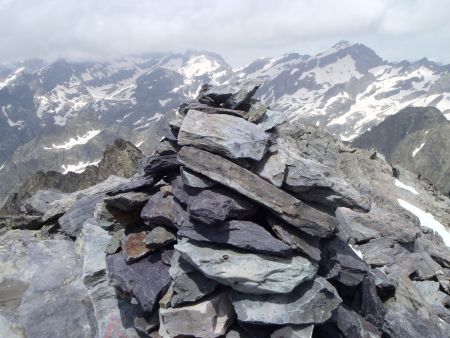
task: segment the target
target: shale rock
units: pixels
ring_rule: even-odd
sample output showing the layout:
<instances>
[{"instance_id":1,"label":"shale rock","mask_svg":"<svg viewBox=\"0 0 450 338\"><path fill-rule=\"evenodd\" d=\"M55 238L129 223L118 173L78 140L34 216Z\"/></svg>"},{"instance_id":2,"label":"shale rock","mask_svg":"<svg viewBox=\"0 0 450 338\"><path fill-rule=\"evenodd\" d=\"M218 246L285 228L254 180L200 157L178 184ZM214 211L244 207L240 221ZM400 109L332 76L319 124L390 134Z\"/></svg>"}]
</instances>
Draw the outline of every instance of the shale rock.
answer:
<instances>
[{"instance_id":1,"label":"shale rock","mask_svg":"<svg viewBox=\"0 0 450 338\"><path fill-rule=\"evenodd\" d=\"M290 258L281 258L259 254L245 253L232 250L221 249L203 244L195 244L188 242L175 244L175 249L181 253L181 256L198 269L206 276L218 282L229 286L236 290L253 294L270 293L284 293L292 291L299 284L314 277L317 269L314 265L304 258L299 256L294 256Z\"/></svg>"},{"instance_id":2,"label":"shale rock","mask_svg":"<svg viewBox=\"0 0 450 338\"><path fill-rule=\"evenodd\" d=\"M277 237L287 244L293 249L302 253L310 258L314 261L319 262L321 259L321 252L319 242L319 238L311 236L289 225L285 224L281 221L272 216L267 219L273 231Z\"/></svg>"},{"instance_id":3,"label":"shale rock","mask_svg":"<svg viewBox=\"0 0 450 338\"><path fill-rule=\"evenodd\" d=\"M334 280L346 286L354 286L358 285L363 281L369 270L368 266L346 243L341 240L336 238L327 242L323 247L322 251L325 258L321 262L321 270L328 280Z\"/></svg>"},{"instance_id":4,"label":"shale rock","mask_svg":"<svg viewBox=\"0 0 450 338\"><path fill-rule=\"evenodd\" d=\"M286 121L286 117L284 113L277 111L269 109L267 109L267 110L263 116L258 120L258 122L257 126L262 129L262 130L267 131L279 125L280 125Z\"/></svg>"},{"instance_id":5,"label":"shale rock","mask_svg":"<svg viewBox=\"0 0 450 338\"><path fill-rule=\"evenodd\" d=\"M149 199L149 195L145 193L141 192L128 192L105 198L104 201L107 205L126 212L131 211L138 210L142 209Z\"/></svg>"},{"instance_id":6,"label":"shale rock","mask_svg":"<svg viewBox=\"0 0 450 338\"><path fill-rule=\"evenodd\" d=\"M159 334L163 337L179 337L183 336L206 337L218 337L224 335L231 324L234 318L233 308L229 300L229 295L226 293L220 293L209 298L197 304L193 305L176 308L160 309L160 327Z\"/></svg>"},{"instance_id":7,"label":"shale rock","mask_svg":"<svg viewBox=\"0 0 450 338\"><path fill-rule=\"evenodd\" d=\"M223 106L229 109L238 109L242 106L249 103L252 97L258 89L260 85L259 83L254 83L250 81L242 84L238 87L230 85L226 86L215 87L208 84L204 85L200 91L198 98L199 103L205 103L212 106Z\"/></svg>"},{"instance_id":8,"label":"shale rock","mask_svg":"<svg viewBox=\"0 0 450 338\"><path fill-rule=\"evenodd\" d=\"M67 235L72 236L77 236L81 229L84 222L89 218L93 218L96 206L99 203L104 199L104 194L98 194L100 195L86 196L81 198L74 203L71 209L59 218L58 222L61 228Z\"/></svg>"},{"instance_id":9,"label":"shale rock","mask_svg":"<svg viewBox=\"0 0 450 338\"><path fill-rule=\"evenodd\" d=\"M166 246L172 244L176 242L176 236L172 233L163 227L156 227L150 231L145 237L143 242L144 242L146 246L149 250L153 251Z\"/></svg>"},{"instance_id":10,"label":"shale rock","mask_svg":"<svg viewBox=\"0 0 450 338\"><path fill-rule=\"evenodd\" d=\"M154 177L150 176L144 176L142 177L135 177L128 180L120 184L115 188L111 190L106 193L108 196L112 196L133 191L133 192L145 190L151 188L155 185L156 181Z\"/></svg>"},{"instance_id":11,"label":"shale rock","mask_svg":"<svg viewBox=\"0 0 450 338\"><path fill-rule=\"evenodd\" d=\"M283 184L286 174L286 164L280 157L277 153L270 155L263 160L258 166L256 172L258 175L271 183L275 186L280 188Z\"/></svg>"},{"instance_id":12,"label":"shale rock","mask_svg":"<svg viewBox=\"0 0 450 338\"><path fill-rule=\"evenodd\" d=\"M190 145L220 154L233 159L239 159L244 158L253 159L258 161L262 159L268 147L269 136L255 125L240 118L228 115L218 114L207 114L194 110L189 110L184 120L178 136L178 145Z\"/></svg>"},{"instance_id":13,"label":"shale rock","mask_svg":"<svg viewBox=\"0 0 450 338\"><path fill-rule=\"evenodd\" d=\"M161 156L164 155L176 154L177 150L178 147L175 145L173 141L170 141L166 139L161 140L163 141L158 142L155 146L155 154L157 154Z\"/></svg>"},{"instance_id":14,"label":"shale rock","mask_svg":"<svg viewBox=\"0 0 450 338\"><path fill-rule=\"evenodd\" d=\"M344 305L340 305L335 311L333 315L332 320L342 333L344 337L353 338L380 338L381 334L375 326L370 323L353 311Z\"/></svg>"},{"instance_id":15,"label":"shale rock","mask_svg":"<svg viewBox=\"0 0 450 338\"><path fill-rule=\"evenodd\" d=\"M171 299L171 303L172 307L176 307L184 303L191 303L196 301L213 292L216 288L218 284L213 280L209 279L191 265L187 261L183 259L178 251L175 251L171 261L171 266L169 271L173 281L171 285L173 291L173 295Z\"/></svg>"},{"instance_id":16,"label":"shale rock","mask_svg":"<svg viewBox=\"0 0 450 338\"><path fill-rule=\"evenodd\" d=\"M50 204L51 203L60 199L66 196L68 194L57 191L47 190L39 190L30 197L23 201L20 210L28 214L36 215L43 215Z\"/></svg>"},{"instance_id":17,"label":"shale rock","mask_svg":"<svg viewBox=\"0 0 450 338\"><path fill-rule=\"evenodd\" d=\"M237 194L231 191L219 188L214 188L209 190L203 190L188 202L188 209L190 219L206 224L213 224L225 221L231 219L246 219L253 215L257 212L257 207L251 202Z\"/></svg>"},{"instance_id":18,"label":"shale rock","mask_svg":"<svg viewBox=\"0 0 450 338\"><path fill-rule=\"evenodd\" d=\"M181 176L183 183L187 186L194 188L208 188L213 186L217 184L213 181L201 175L195 173L183 167L182 167L180 171Z\"/></svg>"},{"instance_id":19,"label":"shale rock","mask_svg":"<svg viewBox=\"0 0 450 338\"><path fill-rule=\"evenodd\" d=\"M178 229L184 221L188 217L185 211L181 207L174 199L172 195L168 195L161 191L159 191L149 198L147 203L142 210L141 217L146 223L166 226L174 229Z\"/></svg>"},{"instance_id":20,"label":"shale rock","mask_svg":"<svg viewBox=\"0 0 450 338\"><path fill-rule=\"evenodd\" d=\"M122 239L125 235L125 231L126 230L122 229L113 233L105 249L105 253L108 254L115 254L121 247Z\"/></svg>"},{"instance_id":21,"label":"shale rock","mask_svg":"<svg viewBox=\"0 0 450 338\"><path fill-rule=\"evenodd\" d=\"M144 241L147 235L146 231L135 233L131 233L127 235L122 238L122 249L125 259L127 263L132 263L137 261L145 257L150 254L151 250L147 247Z\"/></svg>"},{"instance_id":22,"label":"shale rock","mask_svg":"<svg viewBox=\"0 0 450 338\"><path fill-rule=\"evenodd\" d=\"M181 164L178 163L176 154L169 154L167 155L153 155L147 158L146 162L144 166L144 171L146 175L151 176L159 176L164 173L177 170Z\"/></svg>"},{"instance_id":23,"label":"shale rock","mask_svg":"<svg viewBox=\"0 0 450 338\"><path fill-rule=\"evenodd\" d=\"M312 325L289 325L277 330L271 334L270 338L311 338L313 333L314 326Z\"/></svg>"},{"instance_id":24,"label":"shale rock","mask_svg":"<svg viewBox=\"0 0 450 338\"><path fill-rule=\"evenodd\" d=\"M340 298L333 286L320 276L313 280L304 282L290 293L286 294L275 294L255 295L245 294L238 292L232 292L232 302L236 312L238 320L243 322L259 324L275 324L279 325L294 324L311 324L322 323L330 318L334 309L336 309L341 302Z\"/></svg>"},{"instance_id":25,"label":"shale rock","mask_svg":"<svg viewBox=\"0 0 450 338\"><path fill-rule=\"evenodd\" d=\"M333 231L336 225L334 218L308 206L287 193L277 188L256 175L225 159L202 150L197 149L190 147L184 147L178 152L179 161L193 171L198 172L228 187L261 204L271 210L287 222L309 234L321 237L329 236Z\"/></svg>"},{"instance_id":26,"label":"shale rock","mask_svg":"<svg viewBox=\"0 0 450 338\"><path fill-rule=\"evenodd\" d=\"M127 264L122 252L112 255L108 255L106 258L108 276L112 283L125 292L130 293L135 297L144 311L151 312L161 296L165 293L170 283L170 277L167 266L161 260L161 253L157 252L150 254L150 256L130 265Z\"/></svg>"},{"instance_id":27,"label":"shale rock","mask_svg":"<svg viewBox=\"0 0 450 338\"><path fill-rule=\"evenodd\" d=\"M361 194L347 182L340 178L333 176L330 168L314 160L298 156L294 158L287 160L288 167L285 182L286 189L294 193L301 199L314 202L332 207L346 206L359 211L369 211L371 204L369 199Z\"/></svg>"},{"instance_id":28,"label":"shale rock","mask_svg":"<svg viewBox=\"0 0 450 338\"><path fill-rule=\"evenodd\" d=\"M288 256L291 252L290 246L276 239L266 230L262 227L250 221L238 221L235 220L212 226L201 224L197 224L185 222L178 232L178 236L185 237L195 241L206 242L221 244L227 244L236 248L245 250L279 256Z\"/></svg>"},{"instance_id":29,"label":"shale rock","mask_svg":"<svg viewBox=\"0 0 450 338\"><path fill-rule=\"evenodd\" d=\"M225 114L244 118L248 118L249 113L246 112L241 110L231 109L219 107L215 107L207 105L208 104L197 103L193 102L193 103L186 104L182 109L182 114L186 115L189 110L195 110L200 111L207 114Z\"/></svg>"}]
</instances>

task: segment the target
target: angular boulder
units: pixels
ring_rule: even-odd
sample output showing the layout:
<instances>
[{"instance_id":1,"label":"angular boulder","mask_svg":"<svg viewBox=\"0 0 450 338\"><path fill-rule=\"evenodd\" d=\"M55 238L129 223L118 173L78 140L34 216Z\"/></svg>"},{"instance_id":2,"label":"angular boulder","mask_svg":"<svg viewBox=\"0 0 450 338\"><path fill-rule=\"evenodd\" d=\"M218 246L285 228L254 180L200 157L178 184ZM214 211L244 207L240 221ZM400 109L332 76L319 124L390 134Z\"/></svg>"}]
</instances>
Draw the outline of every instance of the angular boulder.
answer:
<instances>
[{"instance_id":1,"label":"angular boulder","mask_svg":"<svg viewBox=\"0 0 450 338\"><path fill-rule=\"evenodd\" d=\"M268 147L269 136L254 124L238 117L220 114L208 114L195 110L189 110L182 124L178 137L178 145L188 145L203 149L220 154L229 158L236 159L246 158L258 161L262 159Z\"/></svg>"},{"instance_id":2,"label":"angular boulder","mask_svg":"<svg viewBox=\"0 0 450 338\"><path fill-rule=\"evenodd\" d=\"M187 208L189 212L190 219L207 224L213 224L225 221L231 219L246 219L253 215L257 212L257 207L252 202L233 192L220 188L212 188L214 189L203 190L189 200Z\"/></svg>"},{"instance_id":3,"label":"angular boulder","mask_svg":"<svg viewBox=\"0 0 450 338\"><path fill-rule=\"evenodd\" d=\"M186 213L178 203L174 200L173 196L166 193L162 191L159 191L149 198L147 203L142 210L141 217L147 224L151 224L167 226L174 229L178 229L181 225L188 217Z\"/></svg>"},{"instance_id":4,"label":"angular boulder","mask_svg":"<svg viewBox=\"0 0 450 338\"><path fill-rule=\"evenodd\" d=\"M185 185L194 188L208 188L213 186L217 184L213 181L201 175L195 173L183 167L182 166L180 170L181 178L182 180Z\"/></svg>"},{"instance_id":5,"label":"angular boulder","mask_svg":"<svg viewBox=\"0 0 450 338\"><path fill-rule=\"evenodd\" d=\"M313 333L314 325L289 325L275 331L271 334L270 338L311 338Z\"/></svg>"},{"instance_id":6,"label":"angular boulder","mask_svg":"<svg viewBox=\"0 0 450 338\"><path fill-rule=\"evenodd\" d=\"M196 301L213 292L216 288L218 284L217 282L206 277L185 260L181 256L179 252L175 251L172 257L169 272L173 280L171 286L173 292L171 302L172 307L176 307L184 303L191 303Z\"/></svg>"},{"instance_id":7,"label":"angular boulder","mask_svg":"<svg viewBox=\"0 0 450 338\"><path fill-rule=\"evenodd\" d=\"M270 255L283 256L288 256L291 252L291 248L286 244L273 237L269 232L259 225L249 221L242 221L232 220L219 225L211 226L197 223L185 222L178 232L178 236L185 237L195 241L206 242L221 244L227 244L236 248Z\"/></svg>"},{"instance_id":8,"label":"angular boulder","mask_svg":"<svg viewBox=\"0 0 450 338\"><path fill-rule=\"evenodd\" d=\"M144 171L146 175L151 176L158 176L164 174L168 172L177 170L181 164L178 163L176 154L169 154L167 155L153 155L147 158L146 162L144 165Z\"/></svg>"},{"instance_id":9,"label":"angular boulder","mask_svg":"<svg viewBox=\"0 0 450 338\"><path fill-rule=\"evenodd\" d=\"M279 125L280 125L286 121L286 117L285 113L269 109L267 109L263 116L258 120L257 126L262 129L262 130L267 131Z\"/></svg>"},{"instance_id":10,"label":"angular boulder","mask_svg":"<svg viewBox=\"0 0 450 338\"><path fill-rule=\"evenodd\" d=\"M254 295L237 292L232 292L232 302L236 312L238 320L242 322L258 324L274 324L278 325L295 324L315 324L322 323L329 319L332 315L333 310L337 308L342 301L337 292L331 284L321 277L303 283L290 293L286 294L274 294Z\"/></svg>"},{"instance_id":11,"label":"angular boulder","mask_svg":"<svg viewBox=\"0 0 450 338\"><path fill-rule=\"evenodd\" d=\"M190 147L184 147L178 153L179 161L188 168L194 171L202 174L238 192L264 206L272 211L281 218L292 225L309 234L320 237L325 237L330 236L336 225L335 218L306 205L291 195L277 188L263 179L243 168L217 155L212 154L206 151Z\"/></svg>"},{"instance_id":12,"label":"angular boulder","mask_svg":"<svg viewBox=\"0 0 450 338\"><path fill-rule=\"evenodd\" d=\"M167 266L162 261L160 252L151 253L150 256L130 265L127 264L122 252L106 256L107 271L109 280L123 291L132 294L137 300L144 311L152 312L158 301L168 288L170 284L170 277Z\"/></svg>"},{"instance_id":13,"label":"angular boulder","mask_svg":"<svg viewBox=\"0 0 450 338\"><path fill-rule=\"evenodd\" d=\"M316 266L303 257L295 256L288 258L284 258L222 249L198 243L194 244L190 242L182 242L175 245L175 250L179 251L182 257L199 270L206 276L220 283L227 285L236 290L252 294L271 293L286 293L291 291L299 284L314 277L317 270Z\"/></svg>"},{"instance_id":14,"label":"angular boulder","mask_svg":"<svg viewBox=\"0 0 450 338\"><path fill-rule=\"evenodd\" d=\"M122 238L122 249L125 259L127 263L133 263L145 257L150 254L151 250L147 247L144 241L148 233L146 231L142 231L137 233L131 233L127 235Z\"/></svg>"},{"instance_id":15,"label":"angular boulder","mask_svg":"<svg viewBox=\"0 0 450 338\"><path fill-rule=\"evenodd\" d=\"M160 327L159 334L163 337L180 337L184 336L203 337L218 337L224 335L234 319L234 312L227 293L219 293L197 304L176 308L160 309Z\"/></svg>"},{"instance_id":16,"label":"angular boulder","mask_svg":"<svg viewBox=\"0 0 450 338\"><path fill-rule=\"evenodd\" d=\"M126 193L118 194L113 196L107 197L103 200L107 205L126 212L130 211L139 210L146 204L149 198L149 194L142 192L128 192Z\"/></svg>"},{"instance_id":17,"label":"angular boulder","mask_svg":"<svg viewBox=\"0 0 450 338\"><path fill-rule=\"evenodd\" d=\"M262 161L258 165L256 171L258 175L274 185L275 186L280 188L282 186L285 179L287 169L286 164L282 158L276 153L268 156Z\"/></svg>"},{"instance_id":18,"label":"angular boulder","mask_svg":"<svg viewBox=\"0 0 450 338\"><path fill-rule=\"evenodd\" d=\"M176 236L171 232L164 228L159 226L160 227L156 227L149 232L144 239L144 243L149 250L153 251L171 244L176 242Z\"/></svg>"}]
</instances>

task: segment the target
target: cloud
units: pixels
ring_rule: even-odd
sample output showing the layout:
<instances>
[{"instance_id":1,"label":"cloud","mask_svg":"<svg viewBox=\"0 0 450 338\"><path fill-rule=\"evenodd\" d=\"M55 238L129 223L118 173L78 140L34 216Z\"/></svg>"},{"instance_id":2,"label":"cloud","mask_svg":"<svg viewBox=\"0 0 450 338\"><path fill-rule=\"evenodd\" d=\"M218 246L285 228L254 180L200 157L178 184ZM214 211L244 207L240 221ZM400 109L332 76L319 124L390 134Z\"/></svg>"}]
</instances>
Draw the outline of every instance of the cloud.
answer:
<instances>
[{"instance_id":1,"label":"cloud","mask_svg":"<svg viewBox=\"0 0 450 338\"><path fill-rule=\"evenodd\" d=\"M200 49L218 52L235 64L241 64L258 57L293 51L315 53L342 39L365 43L374 48L384 56L396 58L417 58L430 55L449 63L450 35L449 22L445 16L450 12L450 2L446 0L321 0L213 0L161 0L0 0L0 39L2 46L0 53L0 61L34 58L56 59L61 57L78 60L112 58L126 55L153 52L182 51L186 49ZM399 43L404 47L399 50Z\"/></svg>"}]
</instances>

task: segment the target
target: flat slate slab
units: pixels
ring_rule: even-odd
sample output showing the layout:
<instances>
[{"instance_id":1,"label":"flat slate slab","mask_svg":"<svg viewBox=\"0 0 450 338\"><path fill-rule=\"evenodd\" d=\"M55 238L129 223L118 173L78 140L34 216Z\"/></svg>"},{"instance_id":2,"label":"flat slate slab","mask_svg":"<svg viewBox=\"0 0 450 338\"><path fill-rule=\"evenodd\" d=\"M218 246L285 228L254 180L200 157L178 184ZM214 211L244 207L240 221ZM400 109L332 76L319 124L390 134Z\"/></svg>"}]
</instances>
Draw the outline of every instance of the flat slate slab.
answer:
<instances>
[{"instance_id":1,"label":"flat slate slab","mask_svg":"<svg viewBox=\"0 0 450 338\"><path fill-rule=\"evenodd\" d=\"M178 135L178 145L189 145L215 152L227 157L234 159L248 158L258 161L262 159L268 147L269 135L252 123L241 118L229 115L219 114L208 114L195 110L189 110L184 120Z\"/></svg>"},{"instance_id":2,"label":"flat slate slab","mask_svg":"<svg viewBox=\"0 0 450 338\"><path fill-rule=\"evenodd\" d=\"M217 225L212 226L197 223L185 222L178 232L178 236L185 237L196 241L207 242L230 245L240 249L272 255L283 256L289 255L292 251L290 246L275 238L266 230L261 226L255 223L248 221L241 221L234 220Z\"/></svg>"},{"instance_id":3,"label":"flat slate slab","mask_svg":"<svg viewBox=\"0 0 450 338\"><path fill-rule=\"evenodd\" d=\"M292 292L287 294L276 294L253 295L236 292L232 292L232 302L236 312L238 320L242 322L257 324L275 324L279 325L292 324L311 324L322 323L329 319L332 315L332 311L337 308L342 301L333 286L322 277L317 277L316 279L303 283Z\"/></svg>"},{"instance_id":4,"label":"flat slate slab","mask_svg":"<svg viewBox=\"0 0 450 338\"><path fill-rule=\"evenodd\" d=\"M253 294L272 293L286 293L291 291L299 284L314 277L318 268L306 259L300 256L296 256L285 258L223 249L203 243L182 242L175 245L175 250L179 251L182 257L198 269L206 276L239 291Z\"/></svg>"},{"instance_id":5,"label":"flat slate slab","mask_svg":"<svg viewBox=\"0 0 450 338\"><path fill-rule=\"evenodd\" d=\"M336 226L336 222L335 218L331 216L306 205L299 200L249 171L226 159L203 150L191 147L183 147L178 154L179 161L188 168L224 185L259 203L272 211L281 218L290 224L311 235L319 237L327 237L331 235Z\"/></svg>"},{"instance_id":6,"label":"flat slate slab","mask_svg":"<svg viewBox=\"0 0 450 338\"><path fill-rule=\"evenodd\" d=\"M117 286L125 292L130 293L136 298L144 311L151 312L169 286L170 280L169 267L162 262L160 252L153 252L150 256L139 261L133 264L128 265L122 252L112 255L107 255L106 259L108 278Z\"/></svg>"}]
</instances>

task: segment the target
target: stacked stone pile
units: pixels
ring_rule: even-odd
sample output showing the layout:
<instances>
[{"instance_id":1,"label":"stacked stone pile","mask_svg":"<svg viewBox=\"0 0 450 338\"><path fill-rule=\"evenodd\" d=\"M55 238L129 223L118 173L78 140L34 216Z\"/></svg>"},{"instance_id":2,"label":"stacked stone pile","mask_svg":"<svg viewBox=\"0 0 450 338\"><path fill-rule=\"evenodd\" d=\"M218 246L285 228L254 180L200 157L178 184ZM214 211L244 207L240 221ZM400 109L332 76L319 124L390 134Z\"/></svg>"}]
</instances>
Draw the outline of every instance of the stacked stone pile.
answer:
<instances>
[{"instance_id":1,"label":"stacked stone pile","mask_svg":"<svg viewBox=\"0 0 450 338\"><path fill-rule=\"evenodd\" d=\"M450 336L450 251L439 237L420 227L418 220L394 205L380 188L383 182L392 179L392 168L383 160L355 150L308 126L285 123L283 115L252 98L259 86L250 83L237 88L204 86L196 101L180 105L178 118L170 123L152 155L143 162L139 175L128 179L112 176L97 185L72 193L38 192L20 207L30 214L0 220L0 333L12 337L225 337L286 338L325 337L442 338Z\"/></svg>"}]
</instances>

